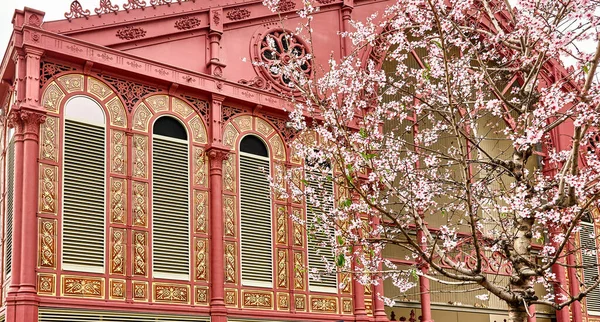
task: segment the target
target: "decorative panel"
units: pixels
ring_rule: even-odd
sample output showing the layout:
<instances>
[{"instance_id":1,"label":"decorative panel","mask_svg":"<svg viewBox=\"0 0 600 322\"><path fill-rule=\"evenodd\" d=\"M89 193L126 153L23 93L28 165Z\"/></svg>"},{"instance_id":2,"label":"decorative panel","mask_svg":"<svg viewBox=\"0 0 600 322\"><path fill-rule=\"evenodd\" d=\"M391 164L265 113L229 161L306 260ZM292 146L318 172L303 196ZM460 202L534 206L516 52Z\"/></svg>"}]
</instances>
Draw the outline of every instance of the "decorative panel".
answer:
<instances>
[{"instance_id":1,"label":"decorative panel","mask_svg":"<svg viewBox=\"0 0 600 322\"><path fill-rule=\"evenodd\" d=\"M223 160L223 190L230 192L236 192L236 172L235 167L236 159L234 155L230 155L227 159Z\"/></svg>"},{"instance_id":2,"label":"decorative panel","mask_svg":"<svg viewBox=\"0 0 600 322\"><path fill-rule=\"evenodd\" d=\"M207 272L208 268L207 261L207 244L208 242L206 238L195 238L195 262L196 272L195 274L196 280L206 281L208 273Z\"/></svg>"},{"instance_id":3,"label":"decorative panel","mask_svg":"<svg viewBox=\"0 0 600 322\"><path fill-rule=\"evenodd\" d=\"M149 202L148 193L148 183L144 182L134 181L132 183L133 197L132 195L133 203L133 225L136 226L146 227L148 219L148 206Z\"/></svg>"},{"instance_id":4,"label":"decorative panel","mask_svg":"<svg viewBox=\"0 0 600 322\"><path fill-rule=\"evenodd\" d=\"M239 135L239 133L231 123L229 123L225 128L225 130L223 136L223 141L224 145L232 149L232 150L236 150L236 142L237 138Z\"/></svg>"},{"instance_id":5,"label":"decorative panel","mask_svg":"<svg viewBox=\"0 0 600 322\"><path fill-rule=\"evenodd\" d=\"M260 133L266 137L267 137L276 130L266 121L260 118L255 118L256 120L256 130Z\"/></svg>"},{"instance_id":6,"label":"decorative panel","mask_svg":"<svg viewBox=\"0 0 600 322\"><path fill-rule=\"evenodd\" d=\"M352 314L353 312L353 310L352 299L347 298L343 298L342 301L342 313L345 314Z\"/></svg>"},{"instance_id":7,"label":"decorative panel","mask_svg":"<svg viewBox=\"0 0 600 322\"><path fill-rule=\"evenodd\" d=\"M237 289L225 289L225 294L224 301L227 306L237 306L238 301L237 296Z\"/></svg>"},{"instance_id":8,"label":"decorative panel","mask_svg":"<svg viewBox=\"0 0 600 322\"><path fill-rule=\"evenodd\" d=\"M40 159L45 160L58 161L58 138L60 137L59 132L59 119L55 117L47 116L45 122L41 124L40 137Z\"/></svg>"},{"instance_id":9,"label":"decorative panel","mask_svg":"<svg viewBox=\"0 0 600 322\"><path fill-rule=\"evenodd\" d=\"M147 282L137 281L133 281L132 286L133 284L133 300L136 301L148 301L148 284Z\"/></svg>"},{"instance_id":10,"label":"decorative panel","mask_svg":"<svg viewBox=\"0 0 600 322\"><path fill-rule=\"evenodd\" d=\"M236 278L237 274L236 269L236 247L235 242L225 242L225 282L230 283L236 283Z\"/></svg>"},{"instance_id":11,"label":"decorative panel","mask_svg":"<svg viewBox=\"0 0 600 322\"><path fill-rule=\"evenodd\" d=\"M199 116L194 116L188 123L192 130L193 138L194 143L206 144L208 140L207 139L207 133L206 128L203 122Z\"/></svg>"},{"instance_id":12,"label":"decorative panel","mask_svg":"<svg viewBox=\"0 0 600 322\"><path fill-rule=\"evenodd\" d=\"M340 276L341 283L343 286L341 290L341 293L346 294L350 294L352 291L352 275L349 273L341 273Z\"/></svg>"},{"instance_id":13,"label":"decorative panel","mask_svg":"<svg viewBox=\"0 0 600 322\"><path fill-rule=\"evenodd\" d=\"M289 294L285 293L278 293L277 297L278 301L278 309L281 310L289 310L290 306L289 299Z\"/></svg>"},{"instance_id":14,"label":"decorative panel","mask_svg":"<svg viewBox=\"0 0 600 322\"><path fill-rule=\"evenodd\" d=\"M300 164L302 163L302 159L298 150L296 149L295 144L291 143L290 145L289 143L290 151L290 161L295 164Z\"/></svg>"},{"instance_id":15,"label":"decorative panel","mask_svg":"<svg viewBox=\"0 0 600 322\"><path fill-rule=\"evenodd\" d=\"M157 283L153 283L153 297L155 302L159 302L181 304L189 304L190 300L189 296L190 294L190 285L167 284Z\"/></svg>"},{"instance_id":16,"label":"decorative panel","mask_svg":"<svg viewBox=\"0 0 600 322\"><path fill-rule=\"evenodd\" d=\"M121 101L118 97L115 97L109 101L106 106L110 115L110 125L125 128L127 124L127 117L125 109Z\"/></svg>"},{"instance_id":17,"label":"decorative panel","mask_svg":"<svg viewBox=\"0 0 600 322\"><path fill-rule=\"evenodd\" d=\"M287 231L288 231L287 227L288 219L287 221L286 207L283 205L276 205L276 219L277 223L276 234L276 240L278 244L287 245Z\"/></svg>"},{"instance_id":18,"label":"decorative panel","mask_svg":"<svg viewBox=\"0 0 600 322\"><path fill-rule=\"evenodd\" d=\"M208 196L208 192L199 190L194 190L194 231L197 233L207 233L208 229L207 228L207 218L208 220L207 212L208 208L207 206Z\"/></svg>"},{"instance_id":19,"label":"decorative panel","mask_svg":"<svg viewBox=\"0 0 600 322\"><path fill-rule=\"evenodd\" d=\"M236 237L236 205L235 196L225 195L223 196L224 212L224 235L228 237Z\"/></svg>"},{"instance_id":20,"label":"decorative panel","mask_svg":"<svg viewBox=\"0 0 600 322\"><path fill-rule=\"evenodd\" d=\"M208 305L209 292L208 287L204 287L196 286L195 299L195 304L204 305Z\"/></svg>"},{"instance_id":21,"label":"decorative panel","mask_svg":"<svg viewBox=\"0 0 600 322\"><path fill-rule=\"evenodd\" d=\"M194 111L188 104L181 100L177 98L173 98L172 109L172 110L175 114L180 115L183 119L187 119L190 115L191 116Z\"/></svg>"},{"instance_id":22,"label":"decorative panel","mask_svg":"<svg viewBox=\"0 0 600 322\"><path fill-rule=\"evenodd\" d=\"M147 106L154 111L154 113L165 111L169 110L169 97L166 95L155 95L146 99Z\"/></svg>"},{"instance_id":23,"label":"decorative panel","mask_svg":"<svg viewBox=\"0 0 600 322\"><path fill-rule=\"evenodd\" d=\"M42 103L45 108L49 112L57 113L60 106L65 95L58 85L54 82L51 82L46 88L43 95L42 99Z\"/></svg>"},{"instance_id":24,"label":"decorative panel","mask_svg":"<svg viewBox=\"0 0 600 322\"><path fill-rule=\"evenodd\" d=\"M62 76L57 79L58 83L60 83L63 87L67 93L71 93L79 91L83 91L84 87L84 76L80 74L67 74L69 75Z\"/></svg>"},{"instance_id":25,"label":"decorative panel","mask_svg":"<svg viewBox=\"0 0 600 322\"><path fill-rule=\"evenodd\" d=\"M282 163L278 162L274 162L274 168L273 173L274 177L274 181L277 186L285 188L286 187L285 176L285 165ZM285 201L287 198L287 196L277 189L274 193L276 199L280 201Z\"/></svg>"},{"instance_id":26,"label":"decorative panel","mask_svg":"<svg viewBox=\"0 0 600 322\"><path fill-rule=\"evenodd\" d=\"M303 177L303 170L300 168L293 168L291 172L291 179L293 186L299 188L297 189L303 190L303 185L302 181ZM295 203L302 203L302 197L301 193L296 195L292 194L292 202Z\"/></svg>"},{"instance_id":27,"label":"decorative panel","mask_svg":"<svg viewBox=\"0 0 600 322\"><path fill-rule=\"evenodd\" d=\"M62 275L62 280L61 286L62 290L62 295L72 297L81 297L104 298L104 279L102 278L85 277L67 276Z\"/></svg>"},{"instance_id":28,"label":"decorative panel","mask_svg":"<svg viewBox=\"0 0 600 322\"><path fill-rule=\"evenodd\" d=\"M245 115L234 118L233 121L237 126L240 131L243 132L247 131L252 130L253 125L252 122L252 116L248 115Z\"/></svg>"},{"instance_id":29,"label":"decorative panel","mask_svg":"<svg viewBox=\"0 0 600 322\"><path fill-rule=\"evenodd\" d=\"M152 112L148 109L144 103L140 103L142 104L139 104L134 113L133 120L133 129L146 132L148 130L149 122L150 119L152 115Z\"/></svg>"},{"instance_id":30,"label":"decorative panel","mask_svg":"<svg viewBox=\"0 0 600 322\"><path fill-rule=\"evenodd\" d=\"M148 178L148 137L141 135L133 135L134 155L133 176L141 178Z\"/></svg>"},{"instance_id":31,"label":"decorative panel","mask_svg":"<svg viewBox=\"0 0 600 322\"><path fill-rule=\"evenodd\" d=\"M40 164L39 169L40 178L39 179L39 191L40 199L38 204L38 208L39 212L46 213L56 214L57 212L58 177L57 173L59 169L55 166L44 164Z\"/></svg>"},{"instance_id":32,"label":"decorative panel","mask_svg":"<svg viewBox=\"0 0 600 322\"><path fill-rule=\"evenodd\" d=\"M38 226L39 234L39 239L38 246L39 244L38 265L39 267L52 268L56 268L56 264L57 256L56 252L57 242L57 234L56 219L49 219L39 218L39 228Z\"/></svg>"},{"instance_id":33,"label":"decorative panel","mask_svg":"<svg viewBox=\"0 0 600 322\"><path fill-rule=\"evenodd\" d=\"M119 300L123 300L125 299L126 291L126 282L125 280L121 280L111 279L109 282L109 286L110 290L109 297L111 299Z\"/></svg>"},{"instance_id":34,"label":"decorative panel","mask_svg":"<svg viewBox=\"0 0 600 322\"><path fill-rule=\"evenodd\" d=\"M277 287L282 288L288 288L288 252L286 249L278 249L277 252Z\"/></svg>"},{"instance_id":35,"label":"decorative panel","mask_svg":"<svg viewBox=\"0 0 600 322\"><path fill-rule=\"evenodd\" d=\"M304 270L304 253L300 251L296 251L298 252L294 252L294 288L297 289L304 289L305 287Z\"/></svg>"},{"instance_id":36,"label":"decorative panel","mask_svg":"<svg viewBox=\"0 0 600 322\"><path fill-rule=\"evenodd\" d=\"M110 241L110 274L118 274L125 275L126 251L125 253L127 235L125 229L119 229L111 228Z\"/></svg>"},{"instance_id":37,"label":"decorative panel","mask_svg":"<svg viewBox=\"0 0 600 322\"><path fill-rule=\"evenodd\" d=\"M204 149L200 147L194 146L193 149L193 163L194 167L193 171L194 177L193 181L195 185L206 187L207 185L207 167L206 156L204 152Z\"/></svg>"},{"instance_id":38,"label":"decorative panel","mask_svg":"<svg viewBox=\"0 0 600 322\"><path fill-rule=\"evenodd\" d=\"M133 265L133 274L135 275L146 276L147 270L147 247L148 239L147 232L133 230L133 258L134 256Z\"/></svg>"},{"instance_id":39,"label":"decorative panel","mask_svg":"<svg viewBox=\"0 0 600 322\"><path fill-rule=\"evenodd\" d=\"M113 94L113 92L110 88L110 87L105 84L97 79L92 77L88 77L87 91L94 96L102 100L106 99L108 97Z\"/></svg>"},{"instance_id":40,"label":"decorative panel","mask_svg":"<svg viewBox=\"0 0 600 322\"><path fill-rule=\"evenodd\" d=\"M273 292L250 291L244 290L242 292L242 308L268 309L273 309Z\"/></svg>"},{"instance_id":41,"label":"decorative panel","mask_svg":"<svg viewBox=\"0 0 600 322\"><path fill-rule=\"evenodd\" d=\"M270 142L273 154L273 158L280 161L285 161L286 159L286 153L284 145L282 140L280 136L276 134L268 141Z\"/></svg>"},{"instance_id":42,"label":"decorative panel","mask_svg":"<svg viewBox=\"0 0 600 322\"><path fill-rule=\"evenodd\" d=\"M112 177L110 179L110 184L111 188L110 193L110 200L111 204L110 213L111 223L126 224L126 218L127 210L126 206L127 202L127 185L125 179Z\"/></svg>"},{"instance_id":43,"label":"decorative panel","mask_svg":"<svg viewBox=\"0 0 600 322\"><path fill-rule=\"evenodd\" d=\"M54 274L50 274L38 273L37 280L37 285L38 295L46 295L55 296L56 294L56 277Z\"/></svg>"},{"instance_id":44,"label":"decorative panel","mask_svg":"<svg viewBox=\"0 0 600 322\"><path fill-rule=\"evenodd\" d=\"M337 305L338 301L336 297L332 297L310 296L310 311L320 313L330 313L337 314L338 312Z\"/></svg>"},{"instance_id":45,"label":"decorative panel","mask_svg":"<svg viewBox=\"0 0 600 322\"><path fill-rule=\"evenodd\" d=\"M295 309L298 311L306 311L306 296L304 295L295 295L294 297L294 301Z\"/></svg>"},{"instance_id":46,"label":"decorative panel","mask_svg":"<svg viewBox=\"0 0 600 322\"><path fill-rule=\"evenodd\" d=\"M293 223L293 242L294 246L296 246L303 247L304 241L304 228L302 224L300 223L304 221L303 209L299 208L293 208L292 210L292 214L294 218Z\"/></svg>"},{"instance_id":47,"label":"decorative panel","mask_svg":"<svg viewBox=\"0 0 600 322\"><path fill-rule=\"evenodd\" d=\"M111 164L110 168L112 173L118 174L125 175L127 171L127 137L125 132L116 130L111 130L111 154L110 159Z\"/></svg>"}]
</instances>

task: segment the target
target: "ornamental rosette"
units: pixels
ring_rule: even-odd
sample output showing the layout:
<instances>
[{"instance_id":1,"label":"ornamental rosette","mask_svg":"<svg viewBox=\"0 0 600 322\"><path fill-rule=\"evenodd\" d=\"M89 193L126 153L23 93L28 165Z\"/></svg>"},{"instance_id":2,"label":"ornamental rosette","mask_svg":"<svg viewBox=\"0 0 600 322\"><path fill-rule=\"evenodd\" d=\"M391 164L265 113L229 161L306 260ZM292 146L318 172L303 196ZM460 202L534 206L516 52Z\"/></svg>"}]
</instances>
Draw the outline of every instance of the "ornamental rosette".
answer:
<instances>
[{"instance_id":1,"label":"ornamental rosette","mask_svg":"<svg viewBox=\"0 0 600 322\"><path fill-rule=\"evenodd\" d=\"M116 32L116 36L124 40L132 40L141 38L145 37L146 33L146 32L143 28L137 27L127 26L127 27L120 29Z\"/></svg>"}]
</instances>

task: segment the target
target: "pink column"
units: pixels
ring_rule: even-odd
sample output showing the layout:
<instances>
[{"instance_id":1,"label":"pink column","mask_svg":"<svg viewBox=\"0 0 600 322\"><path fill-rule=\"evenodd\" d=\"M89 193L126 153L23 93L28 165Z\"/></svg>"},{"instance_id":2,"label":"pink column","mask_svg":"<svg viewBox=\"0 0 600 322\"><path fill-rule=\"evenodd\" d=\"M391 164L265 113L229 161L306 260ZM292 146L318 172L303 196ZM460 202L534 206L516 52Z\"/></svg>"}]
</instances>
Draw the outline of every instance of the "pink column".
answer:
<instances>
[{"instance_id":1,"label":"pink column","mask_svg":"<svg viewBox=\"0 0 600 322\"><path fill-rule=\"evenodd\" d=\"M431 315L431 308L430 289L429 280L425 277L421 275L419 278L420 295L421 309L422 322L433 322ZM423 274L426 274L428 271L428 267L427 263L422 263L420 268ZM421 241L424 240L423 231L420 229L417 233L417 240ZM422 248L426 248L426 243L420 242Z\"/></svg>"},{"instance_id":2,"label":"pink column","mask_svg":"<svg viewBox=\"0 0 600 322\"><path fill-rule=\"evenodd\" d=\"M353 278L354 306L354 311L355 321L359 322L360 321L367 321L369 320L366 313L365 302L365 287L359 282L357 278ZM361 253L361 246L355 246L355 253ZM358 264L355 262L352 267L356 267Z\"/></svg>"},{"instance_id":3,"label":"pink column","mask_svg":"<svg viewBox=\"0 0 600 322\"><path fill-rule=\"evenodd\" d=\"M567 270L569 281L569 293L572 295L577 295L580 291L577 274L577 269L575 268L576 262L575 254L573 252L573 246L570 242L567 245L567 251L569 255L567 257L567 263L569 266ZM582 311L581 302L575 300L570 307L573 321L583 321L582 315Z\"/></svg>"},{"instance_id":4,"label":"pink column","mask_svg":"<svg viewBox=\"0 0 600 322\"><path fill-rule=\"evenodd\" d=\"M527 322L536 322L536 316L535 309L535 305L530 305L528 309L530 314L529 316L528 314ZM576 321L582 321L580 320L573 320Z\"/></svg>"},{"instance_id":5,"label":"pink column","mask_svg":"<svg viewBox=\"0 0 600 322\"><path fill-rule=\"evenodd\" d=\"M375 318L375 321L389 321L385 312L385 306L383 302L380 297L384 295L383 279L381 277L377 277L379 281L379 283L373 286L373 314ZM372 218L373 227L378 227L380 224L380 219L376 216ZM382 269L382 267L379 268Z\"/></svg>"},{"instance_id":6,"label":"pink column","mask_svg":"<svg viewBox=\"0 0 600 322\"><path fill-rule=\"evenodd\" d=\"M554 288L555 293L558 297L561 294L566 296L566 292L560 287L567 285L565 274L565 268L560 265L556 264L552 266L552 272L556 275L557 279L556 284ZM561 310L556 312L556 318L557 322L566 322L570 321L569 316L569 307L565 307Z\"/></svg>"}]
</instances>

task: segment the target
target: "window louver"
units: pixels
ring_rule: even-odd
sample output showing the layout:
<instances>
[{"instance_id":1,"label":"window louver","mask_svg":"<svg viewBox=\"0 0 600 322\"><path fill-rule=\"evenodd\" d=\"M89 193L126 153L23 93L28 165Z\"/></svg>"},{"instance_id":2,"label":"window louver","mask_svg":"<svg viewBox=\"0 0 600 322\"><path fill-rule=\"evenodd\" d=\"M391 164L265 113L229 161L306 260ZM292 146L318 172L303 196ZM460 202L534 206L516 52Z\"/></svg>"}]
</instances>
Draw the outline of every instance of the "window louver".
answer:
<instances>
[{"instance_id":1,"label":"window louver","mask_svg":"<svg viewBox=\"0 0 600 322\"><path fill-rule=\"evenodd\" d=\"M55 309L49 308L39 308L39 322L119 322L206 322L210 321L210 317L203 317L184 315L141 314L139 313L114 312L78 310Z\"/></svg>"},{"instance_id":2,"label":"window louver","mask_svg":"<svg viewBox=\"0 0 600 322\"><path fill-rule=\"evenodd\" d=\"M320 273L320 280L309 280L309 286L312 291L337 292L337 283L336 274L329 274L325 273L327 269L326 263L323 259L323 257L327 258L331 263L334 260L331 248L323 245L329 245L329 232L317 231L316 233L308 237L308 259L309 269L317 269ZM329 180L318 180L316 181L308 180L308 185L317 192L315 195L319 202L319 207L312 205L307 202L307 221L308 225L314 222L315 218L328 212L333 206L330 199L333 195L333 182ZM315 172L309 172L309 176L322 176L322 174ZM320 193L321 189L324 193Z\"/></svg>"},{"instance_id":3,"label":"window louver","mask_svg":"<svg viewBox=\"0 0 600 322\"><path fill-rule=\"evenodd\" d=\"M272 287L272 229L270 188L267 176L270 172L270 166L268 158L240 152L240 182L241 204L241 240L242 282L244 285Z\"/></svg>"},{"instance_id":4,"label":"window louver","mask_svg":"<svg viewBox=\"0 0 600 322\"><path fill-rule=\"evenodd\" d=\"M188 143L186 142L154 135L153 142L153 228L152 232L153 240L153 272L156 277L183 279L189 279L189 214L188 163Z\"/></svg>"},{"instance_id":5,"label":"window louver","mask_svg":"<svg viewBox=\"0 0 600 322\"><path fill-rule=\"evenodd\" d=\"M12 247L13 227L14 205L14 170L15 156L14 137L8 145L8 153L6 163L7 172L6 210L5 227L6 231L5 238L5 245L6 249L5 256L5 269L7 276L11 271L12 265Z\"/></svg>"},{"instance_id":6,"label":"window louver","mask_svg":"<svg viewBox=\"0 0 600 322\"><path fill-rule=\"evenodd\" d=\"M582 260L584 267L584 279L586 286L593 284L599 273L596 248L597 249L593 224L583 223L581 225L580 237L582 250ZM596 312L600 313L600 289L596 288L587 295L586 299L588 311Z\"/></svg>"},{"instance_id":7,"label":"window louver","mask_svg":"<svg viewBox=\"0 0 600 322\"><path fill-rule=\"evenodd\" d=\"M64 157L63 232L63 262L65 269L82 270L98 272L103 272L104 261L105 199L105 132L104 127L74 121L66 119L65 124Z\"/></svg>"}]
</instances>

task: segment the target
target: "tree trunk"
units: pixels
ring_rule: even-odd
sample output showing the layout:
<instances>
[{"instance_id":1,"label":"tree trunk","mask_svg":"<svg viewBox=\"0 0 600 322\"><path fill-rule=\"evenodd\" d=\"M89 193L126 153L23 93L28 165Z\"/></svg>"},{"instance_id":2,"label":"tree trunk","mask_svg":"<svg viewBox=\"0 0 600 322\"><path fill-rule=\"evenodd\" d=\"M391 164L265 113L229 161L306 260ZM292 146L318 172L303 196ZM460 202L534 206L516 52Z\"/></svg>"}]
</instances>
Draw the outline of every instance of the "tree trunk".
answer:
<instances>
[{"instance_id":1,"label":"tree trunk","mask_svg":"<svg viewBox=\"0 0 600 322\"><path fill-rule=\"evenodd\" d=\"M508 322L527 322L528 315L523 305L519 305L515 306L513 305L509 305L508 312L508 318L509 316Z\"/></svg>"}]
</instances>

